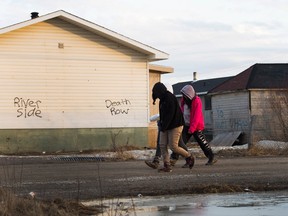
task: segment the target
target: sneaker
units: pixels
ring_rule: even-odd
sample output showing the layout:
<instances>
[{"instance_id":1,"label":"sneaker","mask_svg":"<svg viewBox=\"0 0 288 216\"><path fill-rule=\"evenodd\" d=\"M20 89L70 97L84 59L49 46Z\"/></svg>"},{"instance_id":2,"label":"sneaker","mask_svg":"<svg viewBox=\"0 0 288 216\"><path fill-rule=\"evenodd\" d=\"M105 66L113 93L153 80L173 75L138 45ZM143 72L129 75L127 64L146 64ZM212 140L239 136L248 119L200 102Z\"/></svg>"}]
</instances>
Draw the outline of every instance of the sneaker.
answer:
<instances>
[{"instance_id":1,"label":"sneaker","mask_svg":"<svg viewBox=\"0 0 288 216\"><path fill-rule=\"evenodd\" d=\"M175 165L177 161L176 159L170 159L170 164L171 166L175 166Z\"/></svg>"},{"instance_id":2,"label":"sneaker","mask_svg":"<svg viewBox=\"0 0 288 216\"><path fill-rule=\"evenodd\" d=\"M151 168L156 169L158 168L159 164L159 162L154 161L150 162L152 161L145 161L145 164Z\"/></svg>"},{"instance_id":3,"label":"sneaker","mask_svg":"<svg viewBox=\"0 0 288 216\"><path fill-rule=\"evenodd\" d=\"M212 165L216 163L217 161L217 160L213 158L214 159L209 159L207 163L204 165Z\"/></svg>"},{"instance_id":4,"label":"sneaker","mask_svg":"<svg viewBox=\"0 0 288 216\"><path fill-rule=\"evenodd\" d=\"M181 167L184 168L189 168L189 165L190 164L186 163Z\"/></svg>"},{"instance_id":5,"label":"sneaker","mask_svg":"<svg viewBox=\"0 0 288 216\"><path fill-rule=\"evenodd\" d=\"M172 172L171 165L168 163L164 163L164 164L163 168L161 168L157 171L162 172Z\"/></svg>"},{"instance_id":6,"label":"sneaker","mask_svg":"<svg viewBox=\"0 0 288 216\"><path fill-rule=\"evenodd\" d=\"M195 161L195 159L191 154L191 159L189 164L189 168L192 169L194 165Z\"/></svg>"},{"instance_id":7,"label":"sneaker","mask_svg":"<svg viewBox=\"0 0 288 216\"><path fill-rule=\"evenodd\" d=\"M157 170L160 172L172 172L172 170L170 166L166 167L165 165L164 167Z\"/></svg>"},{"instance_id":8,"label":"sneaker","mask_svg":"<svg viewBox=\"0 0 288 216\"><path fill-rule=\"evenodd\" d=\"M184 166L185 166L187 164L188 165L187 169L189 167L191 170L193 168L195 160L195 158L191 155L190 157L186 158L186 163ZM184 167L182 167L184 168L186 167Z\"/></svg>"}]
</instances>

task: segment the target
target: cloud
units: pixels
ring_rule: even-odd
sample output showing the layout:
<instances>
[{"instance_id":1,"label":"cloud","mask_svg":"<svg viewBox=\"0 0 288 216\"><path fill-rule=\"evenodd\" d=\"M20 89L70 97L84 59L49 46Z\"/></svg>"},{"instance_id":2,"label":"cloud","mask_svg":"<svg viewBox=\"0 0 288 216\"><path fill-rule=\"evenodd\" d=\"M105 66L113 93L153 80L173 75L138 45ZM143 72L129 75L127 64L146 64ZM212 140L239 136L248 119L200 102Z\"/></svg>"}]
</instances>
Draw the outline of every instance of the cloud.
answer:
<instances>
[{"instance_id":1,"label":"cloud","mask_svg":"<svg viewBox=\"0 0 288 216\"><path fill-rule=\"evenodd\" d=\"M260 63L264 61L283 62L288 59L286 54L288 25L288 5L286 0L260 0L246 0L242 1L234 0L206 0L200 1L182 0L178 1L172 0L96 0L58 0L52 3L48 0L1 0L0 7L0 28L29 19L31 11L37 11L42 15L59 10L63 10L143 43L170 54L170 59L154 63L175 67L174 73L162 77L166 79L181 80L192 76L193 71L199 71L199 78L215 77L240 72L255 63Z\"/></svg>"},{"instance_id":2,"label":"cloud","mask_svg":"<svg viewBox=\"0 0 288 216\"><path fill-rule=\"evenodd\" d=\"M260 36L261 35L266 36L270 36L276 33L274 31L278 29L276 28L282 25L277 22L277 23L270 24L259 22L247 22L245 23L241 23L236 25L234 28L235 31L241 34L248 34Z\"/></svg>"}]
</instances>

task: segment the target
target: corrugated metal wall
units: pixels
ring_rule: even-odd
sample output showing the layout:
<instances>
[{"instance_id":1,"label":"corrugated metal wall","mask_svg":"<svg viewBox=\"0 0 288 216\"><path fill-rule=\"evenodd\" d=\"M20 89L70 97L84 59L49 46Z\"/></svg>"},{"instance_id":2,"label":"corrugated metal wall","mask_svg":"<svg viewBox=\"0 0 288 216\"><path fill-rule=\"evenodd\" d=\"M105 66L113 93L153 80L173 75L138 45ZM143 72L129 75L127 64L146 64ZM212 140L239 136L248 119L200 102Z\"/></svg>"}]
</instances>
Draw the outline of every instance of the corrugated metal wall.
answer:
<instances>
[{"instance_id":1,"label":"corrugated metal wall","mask_svg":"<svg viewBox=\"0 0 288 216\"><path fill-rule=\"evenodd\" d=\"M57 18L44 23L40 23L0 35L0 115L1 121L0 128L79 128L148 127L148 120L148 73L146 56L77 27Z\"/></svg>"},{"instance_id":2,"label":"corrugated metal wall","mask_svg":"<svg viewBox=\"0 0 288 216\"><path fill-rule=\"evenodd\" d=\"M231 93L215 95L212 96L213 123L214 127L214 131L213 136L224 132L239 131L246 132L246 136L250 130L250 121L249 98L249 92L237 92L235 93Z\"/></svg>"}]
</instances>

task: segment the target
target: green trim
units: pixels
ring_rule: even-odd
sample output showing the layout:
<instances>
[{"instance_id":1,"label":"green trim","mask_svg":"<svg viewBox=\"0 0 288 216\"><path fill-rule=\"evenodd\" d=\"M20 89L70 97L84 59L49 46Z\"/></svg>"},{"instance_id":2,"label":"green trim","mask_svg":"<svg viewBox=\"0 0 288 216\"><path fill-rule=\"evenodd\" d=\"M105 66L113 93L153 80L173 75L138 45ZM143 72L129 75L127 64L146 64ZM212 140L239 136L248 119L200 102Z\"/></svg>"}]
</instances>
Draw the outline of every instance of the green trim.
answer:
<instances>
[{"instance_id":1,"label":"green trim","mask_svg":"<svg viewBox=\"0 0 288 216\"><path fill-rule=\"evenodd\" d=\"M113 150L114 147L126 146L143 147L147 146L148 140L148 128L110 128L108 129L10 129L0 130L0 154L12 154L35 153L40 153L44 152L48 153L65 152L94 151L92 150Z\"/></svg>"}]
</instances>

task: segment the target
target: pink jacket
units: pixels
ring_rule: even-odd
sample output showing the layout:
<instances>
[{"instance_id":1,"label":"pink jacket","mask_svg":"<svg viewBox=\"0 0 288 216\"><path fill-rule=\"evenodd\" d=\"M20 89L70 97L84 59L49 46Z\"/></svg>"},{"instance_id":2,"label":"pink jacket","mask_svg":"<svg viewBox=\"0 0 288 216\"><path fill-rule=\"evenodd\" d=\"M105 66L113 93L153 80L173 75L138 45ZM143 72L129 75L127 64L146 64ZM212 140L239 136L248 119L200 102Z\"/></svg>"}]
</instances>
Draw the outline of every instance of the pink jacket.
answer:
<instances>
[{"instance_id":1,"label":"pink jacket","mask_svg":"<svg viewBox=\"0 0 288 216\"><path fill-rule=\"evenodd\" d=\"M190 133L194 133L195 131L202 130L200 131L204 130L205 126L203 113L202 110L202 102L199 96L195 96L192 100L190 112L190 122L189 131ZM181 99L180 105L182 112L184 112L184 100L185 99L181 98Z\"/></svg>"}]
</instances>

